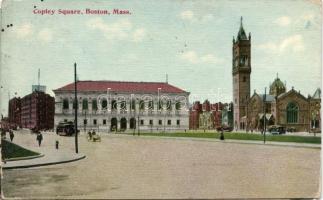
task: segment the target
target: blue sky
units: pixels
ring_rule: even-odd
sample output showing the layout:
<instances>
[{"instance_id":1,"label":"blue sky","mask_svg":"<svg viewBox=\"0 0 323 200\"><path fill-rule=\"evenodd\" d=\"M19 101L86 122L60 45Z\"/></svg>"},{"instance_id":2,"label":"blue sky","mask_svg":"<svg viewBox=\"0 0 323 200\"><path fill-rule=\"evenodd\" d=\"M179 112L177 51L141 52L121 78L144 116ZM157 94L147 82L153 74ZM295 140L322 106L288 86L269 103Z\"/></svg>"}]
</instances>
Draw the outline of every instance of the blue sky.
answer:
<instances>
[{"instance_id":1,"label":"blue sky","mask_svg":"<svg viewBox=\"0 0 323 200\"><path fill-rule=\"evenodd\" d=\"M146 0L100 1L71 0L67 1L59 0L15 0L6 0L2 5L2 26L5 30L1 35L1 84L3 88L1 92L1 112L6 112L9 90L12 97L16 91L19 97L30 93L32 84L37 84L37 70L41 70L41 84L47 85L47 91L53 96L52 90L62 86L73 81L73 63L78 62L78 75L80 80L113 80L136 81L165 81L165 73L169 78L169 83L191 92L191 101L198 100L223 101L227 102L232 100L232 38L237 35L240 24L240 16L243 16L244 30L252 35L252 57L251 92L255 89L261 93L278 74L282 81L286 81L288 90L293 86L304 95L313 94L316 88L321 86L321 26L320 1L290 0L279 1L237 0L190 1L176 0L150 1ZM115 9L128 9L132 15L33 15L34 5L38 9ZM5 25L13 23L8 29Z\"/></svg>"}]
</instances>

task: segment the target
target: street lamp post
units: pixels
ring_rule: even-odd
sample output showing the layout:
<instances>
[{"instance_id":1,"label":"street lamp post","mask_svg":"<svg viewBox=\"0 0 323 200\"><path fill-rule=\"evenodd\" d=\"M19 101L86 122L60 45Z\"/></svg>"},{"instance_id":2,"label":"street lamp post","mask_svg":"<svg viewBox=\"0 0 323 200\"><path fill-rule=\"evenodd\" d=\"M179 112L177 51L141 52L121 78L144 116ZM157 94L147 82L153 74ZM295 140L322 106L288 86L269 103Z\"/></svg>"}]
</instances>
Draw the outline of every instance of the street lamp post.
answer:
<instances>
[{"instance_id":1,"label":"street lamp post","mask_svg":"<svg viewBox=\"0 0 323 200\"><path fill-rule=\"evenodd\" d=\"M75 105L76 103L75 108L75 150L77 154L78 152L78 137L77 120L77 114L78 108L77 91L77 79L76 75L77 73L76 68L77 64L75 62L74 64L74 87L75 101Z\"/></svg>"},{"instance_id":2,"label":"street lamp post","mask_svg":"<svg viewBox=\"0 0 323 200\"><path fill-rule=\"evenodd\" d=\"M266 88L265 86L265 91L263 99L263 118L264 116L263 123L263 127L264 141L264 145L266 141Z\"/></svg>"},{"instance_id":3,"label":"street lamp post","mask_svg":"<svg viewBox=\"0 0 323 200\"><path fill-rule=\"evenodd\" d=\"M160 101L160 92L161 88L158 88L158 95L157 106L157 110L160 111L161 111L160 108L161 108Z\"/></svg>"},{"instance_id":4,"label":"street lamp post","mask_svg":"<svg viewBox=\"0 0 323 200\"><path fill-rule=\"evenodd\" d=\"M106 110L107 114L107 123L106 121L107 129L108 134L109 133L108 120L109 122L108 117L109 106L110 96L110 92L111 88L107 88L107 112ZM111 127L111 124L110 125Z\"/></svg>"}]
</instances>

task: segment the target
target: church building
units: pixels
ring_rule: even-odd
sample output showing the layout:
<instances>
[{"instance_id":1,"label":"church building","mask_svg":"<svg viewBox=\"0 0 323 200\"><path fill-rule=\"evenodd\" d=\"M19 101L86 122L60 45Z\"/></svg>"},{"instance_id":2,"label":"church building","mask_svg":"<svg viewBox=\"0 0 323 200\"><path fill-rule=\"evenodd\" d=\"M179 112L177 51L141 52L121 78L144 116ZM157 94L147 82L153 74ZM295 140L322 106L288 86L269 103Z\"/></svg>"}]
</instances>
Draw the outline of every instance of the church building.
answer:
<instances>
[{"instance_id":1,"label":"church building","mask_svg":"<svg viewBox=\"0 0 323 200\"><path fill-rule=\"evenodd\" d=\"M252 96L250 96L251 55L251 33L247 36L244 30L241 17L240 27L237 38L233 38L232 56L233 54L232 63L233 91L234 115L234 128L237 130L262 130L265 122L266 126L275 125L284 126L287 130L313 132L320 132L321 130L320 124L321 124L320 112L321 106L321 91L319 87L313 94L306 97L292 87L288 92L286 86L277 75L276 78L269 87L269 94L258 94L255 90Z\"/></svg>"}]
</instances>

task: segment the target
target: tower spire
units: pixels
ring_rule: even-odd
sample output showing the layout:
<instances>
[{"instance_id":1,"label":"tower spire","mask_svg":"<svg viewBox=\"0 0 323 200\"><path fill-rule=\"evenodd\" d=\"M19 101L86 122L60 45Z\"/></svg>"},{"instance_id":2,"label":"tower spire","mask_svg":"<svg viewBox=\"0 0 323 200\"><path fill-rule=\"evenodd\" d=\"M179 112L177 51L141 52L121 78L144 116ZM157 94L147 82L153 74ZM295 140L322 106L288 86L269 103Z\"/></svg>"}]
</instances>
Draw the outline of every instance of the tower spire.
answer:
<instances>
[{"instance_id":1,"label":"tower spire","mask_svg":"<svg viewBox=\"0 0 323 200\"><path fill-rule=\"evenodd\" d=\"M243 25L242 21L243 23L243 17L241 15L240 24L241 28Z\"/></svg>"}]
</instances>

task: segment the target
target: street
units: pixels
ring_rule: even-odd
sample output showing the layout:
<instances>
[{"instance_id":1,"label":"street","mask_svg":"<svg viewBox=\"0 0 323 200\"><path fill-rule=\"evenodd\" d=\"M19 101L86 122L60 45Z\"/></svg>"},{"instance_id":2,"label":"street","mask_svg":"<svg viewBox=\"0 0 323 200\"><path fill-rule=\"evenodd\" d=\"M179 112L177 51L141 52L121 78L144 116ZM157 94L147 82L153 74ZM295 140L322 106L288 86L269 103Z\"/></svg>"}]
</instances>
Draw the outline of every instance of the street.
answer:
<instances>
[{"instance_id":1,"label":"street","mask_svg":"<svg viewBox=\"0 0 323 200\"><path fill-rule=\"evenodd\" d=\"M133 136L116 134L101 135L103 141L95 143L87 141L85 133L79 136L79 151L86 155L85 159L71 163L32 168L9 170L4 170L3 191L5 197L34 198L54 197L59 198L182 198L310 198L319 197L320 155L320 149L310 148L263 145L231 143L215 141L211 139L202 141L187 139ZM58 137L60 144L60 150L69 149L74 149L74 137L64 137L51 133L44 133L44 146L54 146L55 141ZM16 142L28 146L36 145L35 136L28 133L16 133L15 138Z\"/></svg>"}]
</instances>

